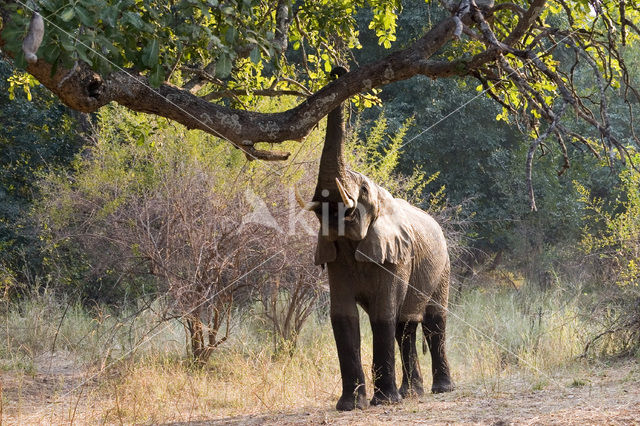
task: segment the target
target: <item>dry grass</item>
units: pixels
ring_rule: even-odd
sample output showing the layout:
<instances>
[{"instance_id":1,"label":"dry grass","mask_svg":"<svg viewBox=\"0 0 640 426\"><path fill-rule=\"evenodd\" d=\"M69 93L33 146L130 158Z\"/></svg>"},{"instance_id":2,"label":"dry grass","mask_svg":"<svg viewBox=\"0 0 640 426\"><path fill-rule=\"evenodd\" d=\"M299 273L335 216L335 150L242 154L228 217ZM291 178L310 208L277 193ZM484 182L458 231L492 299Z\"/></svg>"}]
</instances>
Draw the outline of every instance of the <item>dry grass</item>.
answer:
<instances>
[{"instance_id":1,"label":"dry grass","mask_svg":"<svg viewBox=\"0 0 640 426\"><path fill-rule=\"evenodd\" d=\"M30 301L5 307L0 361L2 369L4 420L9 424L77 422L84 423L154 423L234 418L240 422L253 418L276 422L278 413L294 411L293 418L283 417L283 422L314 421L321 415L340 422L332 410L341 388L338 363L329 321L313 317L302 332L296 352L292 357L274 352L272 340L250 316L236 317L231 340L220 348L205 369L195 369L186 360L184 352L184 332L177 322L158 328L153 315L149 313L133 318L109 315L105 310L89 312L78 305L67 306L46 295ZM497 289L492 291L471 290L457 298L449 318L449 352L458 391L446 396L426 396L419 401L408 401L392 410L412 422L411 413L438 408L432 405L475 407L476 414L482 413L482 402L500 400L509 407L511 399L531 394L559 398L568 393L590 394L602 366L576 359L595 325L580 306L579 292L569 296L557 293L540 296L522 289L518 292ZM364 370L369 373L371 360L370 329L362 316ZM427 387L430 381L429 355L420 357ZM638 383L637 363L629 369L628 383ZM384 411L377 408L369 412L376 422L384 422ZM460 412L458 421L474 421ZM557 410L569 409L558 401ZM625 386L623 378L615 386ZM55 352L50 352L55 338Z\"/></svg>"}]
</instances>

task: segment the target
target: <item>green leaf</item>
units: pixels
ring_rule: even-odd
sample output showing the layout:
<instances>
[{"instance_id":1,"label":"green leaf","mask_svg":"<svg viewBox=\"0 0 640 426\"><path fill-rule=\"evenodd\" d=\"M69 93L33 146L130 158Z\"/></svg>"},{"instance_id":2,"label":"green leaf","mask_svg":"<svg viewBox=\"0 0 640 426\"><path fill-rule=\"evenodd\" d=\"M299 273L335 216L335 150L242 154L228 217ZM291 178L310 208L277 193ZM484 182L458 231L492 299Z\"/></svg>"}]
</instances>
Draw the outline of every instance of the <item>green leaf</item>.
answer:
<instances>
[{"instance_id":1,"label":"green leaf","mask_svg":"<svg viewBox=\"0 0 640 426\"><path fill-rule=\"evenodd\" d=\"M2 49L4 49L17 55L21 50L22 41L24 36L24 29L20 28L12 28L6 27L2 32L2 38L6 42Z\"/></svg>"},{"instance_id":2,"label":"green leaf","mask_svg":"<svg viewBox=\"0 0 640 426\"><path fill-rule=\"evenodd\" d=\"M110 27L114 27L115 26L118 14L118 10L115 6L111 6L105 8L101 10L99 16L102 21Z\"/></svg>"},{"instance_id":3,"label":"green leaf","mask_svg":"<svg viewBox=\"0 0 640 426\"><path fill-rule=\"evenodd\" d=\"M152 71L149 76L149 82L152 87L155 88L159 87L160 85L164 83L165 79L165 73L163 68L161 64L157 64Z\"/></svg>"},{"instance_id":4,"label":"green leaf","mask_svg":"<svg viewBox=\"0 0 640 426\"><path fill-rule=\"evenodd\" d=\"M159 44L157 39L152 39L146 46L143 50L142 55L142 61L145 66L151 68L158 64L159 48Z\"/></svg>"},{"instance_id":5,"label":"green leaf","mask_svg":"<svg viewBox=\"0 0 640 426\"><path fill-rule=\"evenodd\" d=\"M11 40L19 38L22 39L23 35L24 37L25 30L24 28L12 27L6 26L1 33L2 34L2 38L6 40Z\"/></svg>"},{"instance_id":6,"label":"green leaf","mask_svg":"<svg viewBox=\"0 0 640 426\"><path fill-rule=\"evenodd\" d=\"M65 22L68 22L72 20L75 15L75 12L73 8L66 8L60 15L60 19Z\"/></svg>"},{"instance_id":7,"label":"green leaf","mask_svg":"<svg viewBox=\"0 0 640 426\"><path fill-rule=\"evenodd\" d=\"M54 3L52 0L40 0L40 4L44 11L45 10L55 10L56 8L55 4Z\"/></svg>"},{"instance_id":8,"label":"green leaf","mask_svg":"<svg viewBox=\"0 0 640 426\"><path fill-rule=\"evenodd\" d=\"M79 47L76 51L80 59L85 62L90 66L94 65L93 64L93 63L89 58L87 53L83 47Z\"/></svg>"},{"instance_id":9,"label":"green leaf","mask_svg":"<svg viewBox=\"0 0 640 426\"><path fill-rule=\"evenodd\" d=\"M230 75L232 69L232 65L231 58L226 54L222 54L218 60L216 64L216 76L220 78L224 78Z\"/></svg>"},{"instance_id":10,"label":"green leaf","mask_svg":"<svg viewBox=\"0 0 640 426\"><path fill-rule=\"evenodd\" d=\"M61 50L56 46L50 46L49 44L48 48L43 49L42 51L44 60L51 64L55 63L59 56L61 52Z\"/></svg>"},{"instance_id":11,"label":"green leaf","mask_svg":"<svg viewBox=\"0 0 640 426\"><path fill-rule=\"evenodd\" d=\"M65 51L70 52L74 51L75 49L75 44L73 40L69 37L64 36L60 38L60 42L59 44Z\"/></svg>"},{"instance_id":12,"label":"green leaf","mask_svg":"<svg viewBox=\"0 0 640 426\"><path fill-rule=\"evenodd\" d=\"M118 56L120 52L119 51L113 43L111 39L110 41L107 37L100 35L95 38L96 39L104 53L108 52L112 55L114 56Z\"/></svg>"},{"instance_id":13,"label":"green leaf","mask_svg":"<svg viewBox=\"0 0 640 426\"><path fill-rule=\"evenodd\" d=\"M14 59L14 63L17 69L25 69L28 65L25 58L24 54L22 50L19 50L19 51L15 58Z\"/></svg>"},{"instance_id":14,"label":"green leaf","mask_svg":"<svg viewBox=\"0 0 640 426\"><path fill-rule=\"evenodd\" d=\"M85 9L81 7L76 7L75 11L82 24L89 27L93 27L95 23L93 18Z\"/></svg>"},{"instance_id":15,"label":"green leaf","mask_svg":"<svg viewBox=\"0 0 640 426\"><path fill-rule=\"evenodd\" d=\"M235 42L237 34L237 30L233 27L229 27L226 32L225 35L225 39L229 44L233 44Z\"/></svg>"},{"instance_id":16,"label":"green leaf","mask_svg":"<svg viewBox=\"0 0 640 426\"><path fill-rule=\"evenodd\" d=\"M259 48L257 46L253 48L250 54L250 58L253 63L256 64L260 62L261 58L261 56Z\"/></svg>"},{"instance_id":17,"label":"green leaf","mask_svg":"<svg viewBox=\"0 0 640 426\"><path fill-rule=\"evenodd\" d=\"M128 11L123 14L123 19L124 21L129 23L134 27L139 30L143 28L145 24L138 14Z\"/></svg>"}]
</instances>

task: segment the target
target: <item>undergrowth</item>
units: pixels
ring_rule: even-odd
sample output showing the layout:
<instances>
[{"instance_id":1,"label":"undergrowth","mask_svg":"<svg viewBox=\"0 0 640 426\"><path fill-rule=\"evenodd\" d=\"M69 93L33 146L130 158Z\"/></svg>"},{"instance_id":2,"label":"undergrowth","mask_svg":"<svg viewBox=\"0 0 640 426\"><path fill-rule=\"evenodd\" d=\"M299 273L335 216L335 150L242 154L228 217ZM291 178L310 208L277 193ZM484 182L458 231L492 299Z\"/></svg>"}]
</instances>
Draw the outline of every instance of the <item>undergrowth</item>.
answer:
<instances>
[{"instance_id":1,"label":"undergrowth","mask_svg":"<svg viewBox=\"0 0 640 426\"><path fill-rule=\"evenodd\" d=\"M3 324L0 348L0 367L15 382L26 383L43 375L52 375L55 385L47 390L51 395L38 403L40 396L24 386L8 391L5 383L4 405L6 414L20 422L39 421L70 421L81 412L84 421L140 423L200 419L278 411L299 407L333 406L341 390L339 367L330 324L326 315L316 315L304 328L292 357L275 349L267 333L254 318L246 313L235 315L229 341L219 347L205 368L196 368L184 352L185 331L178 321L159 323L151 310L135 315L135 309L117 314L104 307L87 307L73 301L61 300L44 292L27 300L2 306ZM593 318L592 295L574 287L558 288L542 293L534 287L525 286L517 290L511 288L469 289L452 299L448 321L448 349L454 379L461 392L502 392L516 385L538 390L550 385L570 386L574 382L558 383L554 373L578 363L586 344L597 332L601 321ZM368 377L367 388L371 395L371 334L366 315L361 314L363 368ZM609 342L597 342L599 354L616 353L620 348L613 335ZM430 356L419 354L427 390L430 385ZM398 356L397 375L401 373Z\"/></svg>"}]
</instances>

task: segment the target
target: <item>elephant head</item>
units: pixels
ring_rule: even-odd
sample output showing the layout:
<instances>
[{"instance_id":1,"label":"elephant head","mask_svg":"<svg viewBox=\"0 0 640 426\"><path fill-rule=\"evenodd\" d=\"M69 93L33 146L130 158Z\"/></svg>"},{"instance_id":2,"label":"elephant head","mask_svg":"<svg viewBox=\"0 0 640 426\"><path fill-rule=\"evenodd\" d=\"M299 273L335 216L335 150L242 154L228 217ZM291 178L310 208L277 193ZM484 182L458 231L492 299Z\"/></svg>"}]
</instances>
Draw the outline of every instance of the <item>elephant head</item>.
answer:
<instances>
[{"instance_id":1,"label":"elephant head","mask_svg":"<svg viewBox=\"0 0 640 426\"><path fill-rule=\"evenodd\" d=\"M345 127L342 104L328 114L325 141L321 157L316 188L311 202L306 203L297 195L301 207L314 212L321 223L315 260L318 265L334 261L336 256L335 241L339 238L345 238L357 242L356 260L382 263L387 262L395 263L410 253L411 228L405 219L404 207L399 209L398 202L407 203L395 199L387 190L379 186L366 176L346 168L344 155ZM344 68L339 67L332 70L332 75L338 77L345 72Z\"/></svg>"}]
</instances>

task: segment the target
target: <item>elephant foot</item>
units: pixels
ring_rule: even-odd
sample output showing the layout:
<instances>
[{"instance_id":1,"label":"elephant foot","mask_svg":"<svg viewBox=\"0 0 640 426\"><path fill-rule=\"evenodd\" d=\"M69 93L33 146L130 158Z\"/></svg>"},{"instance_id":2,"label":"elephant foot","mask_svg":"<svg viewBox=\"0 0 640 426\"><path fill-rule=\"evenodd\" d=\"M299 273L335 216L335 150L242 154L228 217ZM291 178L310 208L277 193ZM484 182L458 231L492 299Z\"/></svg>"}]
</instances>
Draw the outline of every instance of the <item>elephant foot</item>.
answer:
<instances>
[{"instance_id":1,"label":"elephant foot","mask_svg":"<svg viewBox=\"0 0 640 426\"><path fill-rule=\"evenodd\" d=\"M352 392L351 394L343 394L336 405L336 409L339 411L351 411L356 408L362 410L367 408L369 404L366 397L366 394L362 393L356 393L355 396Z\"/></svg>"},{"instance_id":2,"label":"elephant foot","mask_svg":"<svg viewBox=\"0 0 640 426\"><path fill-rule=\"evenodd\" d=\"M424 395L424 390L422 382L417 382L410 385L403 383L399 390L400 395L404 399L412 397L419 397Z\"/></svg>"},{"instance_id":3,"label":"elephant foot","mask_svg":"<svg viewBox=\"0 0 640 426\"><path fill-rule=\"evenodd\" d=\"M455 390L455 386L449 377L446 377L438 380L434 379L431 391L434 393L439 393L450 392Z\"/></svg>"},{"instance_id":4,"label":"elephant foot","mask_svg":"<svg viewBox=\"0 0 640 426\"><path fill-rule=\"evenodd\" d=\"M376 390L371 400L370 404L374 406L379 405L396 404L402 401L402 397L399 392L395 389L389 391L384 391Z\"/></svg>"}]
</instances>

